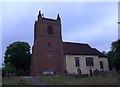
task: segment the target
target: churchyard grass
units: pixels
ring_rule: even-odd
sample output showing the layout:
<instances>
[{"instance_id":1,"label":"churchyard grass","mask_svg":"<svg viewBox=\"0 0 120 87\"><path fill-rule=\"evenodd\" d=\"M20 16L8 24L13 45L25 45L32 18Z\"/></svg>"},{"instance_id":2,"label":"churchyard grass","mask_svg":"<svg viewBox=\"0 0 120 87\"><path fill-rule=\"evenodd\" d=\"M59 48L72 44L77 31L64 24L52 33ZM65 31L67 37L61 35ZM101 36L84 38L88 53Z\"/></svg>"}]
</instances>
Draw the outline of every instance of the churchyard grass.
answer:
<instances>
[{"instance_id":1,"label":"churchyard grass","mask_svg":"<svg viewBox=\"0 0 120 87\"><path fill-rule=\"evenodd\" d=\"M99 77L85 77L79 78L81 77L67 76L61 76L57 75L55 76L35 76L34 78L38 79L39 80L47 85L118 85L118 77L107 76L105 77L97 76ZM35 83L32 83L31 79L26 79L22 77L3 77L2 80L2 84L5 85L32 85ZM24 81L25 79L25 83Z\"/></svg>"},{"instance_id":2,"label":"churchyard grass","mask_svg":"<svg viewBox=\"0 0 120 87\"><path fill-rule=\"evenodd\" d=\"M65 76L37 76L36 78L45 83L49 85L118 85L118 77L114 77L110 76L112 77L108 76L110 77L99 77L101 76L97 77L87 77L81 78L77 77Z\"/></svg>"},{"instance_id":3,"label":"churchyard grass","mask_svg":"<svg viewBox=\"0 0 120 87\"><path fill-rule=\"evenodd\" d=\"M32 81L29 79L25 79L21 77L3 77L2 80L2 85L32 85Z\"/></svg>"}]
</instances>

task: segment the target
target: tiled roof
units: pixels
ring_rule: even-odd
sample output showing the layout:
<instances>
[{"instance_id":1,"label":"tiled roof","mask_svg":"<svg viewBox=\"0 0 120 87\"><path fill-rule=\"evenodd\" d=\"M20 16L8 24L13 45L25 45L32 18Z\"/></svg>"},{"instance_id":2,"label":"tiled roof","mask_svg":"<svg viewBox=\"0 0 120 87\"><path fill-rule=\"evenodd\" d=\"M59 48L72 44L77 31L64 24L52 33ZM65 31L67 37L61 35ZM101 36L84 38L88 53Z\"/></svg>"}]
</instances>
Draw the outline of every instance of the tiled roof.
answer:
<instances>
[{"instance_id":1,"label":"tiled roof","mask_svg":"<svg viewBox=\"0 0 120 87\"><path fill-rule=\"evenodd\" d=\"M92 48L95 54L96 54L100 57L108 57L106 56L95 48Z\"/></svg>"},{"instance_id":2,"label":"tiled roof","mask_svg":"<svg viewBox=\"0 0 120 87\"><path fill-rule=\"evenodd\" d=\"M65 54L76 55L98 55L100 57L106 57L106 56L96 49L95 48L91 48L88 44L78 43L64 42L63 41L63 46L64 52Z\"/></svg>"}]
</instances>

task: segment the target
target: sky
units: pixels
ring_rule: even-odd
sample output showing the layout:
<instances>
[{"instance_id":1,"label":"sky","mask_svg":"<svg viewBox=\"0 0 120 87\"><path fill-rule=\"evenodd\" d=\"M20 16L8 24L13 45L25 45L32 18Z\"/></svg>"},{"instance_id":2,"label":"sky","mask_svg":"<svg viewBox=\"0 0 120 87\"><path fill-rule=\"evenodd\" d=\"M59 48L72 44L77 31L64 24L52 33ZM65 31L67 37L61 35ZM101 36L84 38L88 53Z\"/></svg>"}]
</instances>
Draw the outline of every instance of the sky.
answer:
<instances>
[{"instance_id":1,"label":"sky","mask_svg":"<svg viewBox=\"0 0 120 87\"><path fill-rule=\"evenodd\" d=\"M119 21L118 30L118 39L120 39L120 1L118 4L118 23Z\"/></svg>"},{"instance_id":2,"label":"sky","mask_svg":"<svg viewBox=\"0 0 120 87\"><path fill-rule=\"evenodd\" d=\"M117 25L118 19L118 3L116 2L58 2L60 3L56 2L5 2L7 3L2 3L2 48L2 60L3 62L3 57L7 46L12 43L17 41L21 41L28 42L32 48L33 43L34 39L34 23L36 19L37 21L38 12L39 10L43 13L45 18L57 19L57 14L59 14L61 18L62 30L62 35L63 41L68 42L86 43L90 45L91 47L96 48L100 51L102 52L103 51L107 52L110 50L111 44L112 42L117 40L118 38L118 23ZM1 13L0 15L1 17Z\"/></svg>"}]
</instances>

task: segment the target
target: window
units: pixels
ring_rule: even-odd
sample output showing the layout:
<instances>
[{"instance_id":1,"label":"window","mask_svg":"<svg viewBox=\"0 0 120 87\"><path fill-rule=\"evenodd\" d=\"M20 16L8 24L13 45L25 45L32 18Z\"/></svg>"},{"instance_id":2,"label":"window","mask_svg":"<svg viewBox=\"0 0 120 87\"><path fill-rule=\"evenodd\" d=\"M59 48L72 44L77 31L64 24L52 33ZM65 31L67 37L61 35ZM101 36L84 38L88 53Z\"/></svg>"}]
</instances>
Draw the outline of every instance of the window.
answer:
<instances>
[{"instance_id":1,"label":"window","mask_svg":"<svg viewBox=\"0 0 120 87\"><path fill-rule=\"evenodd\" d=\"M100 69L103 69L103 61L100 61Z\"/></svg>"},{"instance_id":2,"label":"window","mask_svg":"<svg viewBox=\"0 0 120 87\"><path fill-rule=\"evenodd\" d=\"M48 47L51 48L52 47L52 43L50 42L48 42Z\"/></svg>"},{"instance_id":3,"label":"window","mask_svg":"<svg viewBox=\"0 0 120 87\"><path fill-rule=\"evenodd\" d=\"M76 67L80 67L79 58L80 57L75 57L75 63Z\"/></svg>"},{"instance_id":4,"label":"window","mask_svg":"<svg viewBox=\"0 0 120 87\"><path fill-rule=\"evenodd\" d=\"M89 57L90 58L86 58L86 66L93 66L93 58Z\"/></svg>"},{"instance_id":5,"label":"window","mask_svg":"<svg viewBox=\"0 0 120 87\"><path fill-rule=\"evenodd\" d=\"M50 24L47 29L47 34L53 35L53 28Z\"/></svg>"}]
</instances>

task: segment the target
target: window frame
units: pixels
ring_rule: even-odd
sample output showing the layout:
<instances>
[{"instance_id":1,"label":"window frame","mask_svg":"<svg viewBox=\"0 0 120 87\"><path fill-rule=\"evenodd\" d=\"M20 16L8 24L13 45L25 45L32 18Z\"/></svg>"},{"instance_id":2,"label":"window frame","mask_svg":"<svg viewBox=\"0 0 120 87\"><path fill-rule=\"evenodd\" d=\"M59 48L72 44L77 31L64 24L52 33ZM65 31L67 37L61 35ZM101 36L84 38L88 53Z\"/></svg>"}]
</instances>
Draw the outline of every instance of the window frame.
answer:
<instances>
[{"instance_id":1,"label":"window frame","mask_svg":"<svg viewBox=\"0 0 120 87\"><path fill-rule=\"evenodd\" d=\"M47 28L47 34L49 35L53 35L54 33L53 26L52 25L48 25Z\"/></svg>"},{"instance_id":2,"label":"window frame","mask_svg":"<svg viewBox=\"0 0 120 87\"><path fill-rule=\"evenodd\" d=\"M90 67L94 66L94 61L93 57L86 57L86 66Z\"/></svg>"},{"instance_id":3,"label":"window frame","mask_svg":"<svg viewBox=\"0 0 120 87\"><path fill-rule=\"evenodd\" d=\"M52 47L52 43L50 42L48 42L48 48L51 48Z\"/></svg>"},{"instance_id":4,"label":"window frame","mask_svg":"<svg viewBox=\"0 0 120 87\"><path fill-rule=\"evenodd\" d=\"M76 67L80 67L80 58L79 57L75 57L75 65Z\"/></svg>"},{"instance_id":5,"label":"window frame","mask_svg":"<svg viewBox=\"0 0 120 87\"><path fill-rule=\"evenodd\" d=\"M100 63L100 69L104 69L103 61L98 62Z\"/></svg>"}]
</instances>

